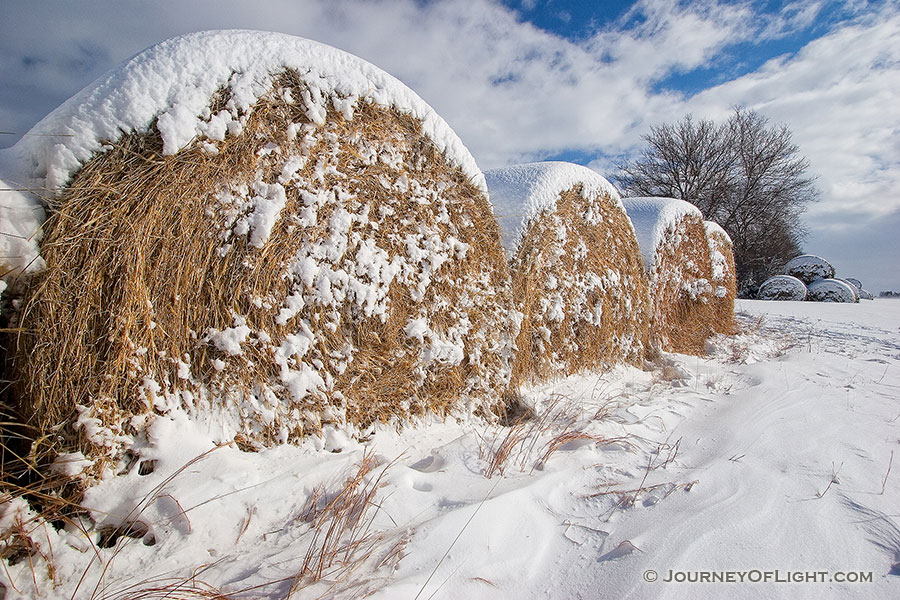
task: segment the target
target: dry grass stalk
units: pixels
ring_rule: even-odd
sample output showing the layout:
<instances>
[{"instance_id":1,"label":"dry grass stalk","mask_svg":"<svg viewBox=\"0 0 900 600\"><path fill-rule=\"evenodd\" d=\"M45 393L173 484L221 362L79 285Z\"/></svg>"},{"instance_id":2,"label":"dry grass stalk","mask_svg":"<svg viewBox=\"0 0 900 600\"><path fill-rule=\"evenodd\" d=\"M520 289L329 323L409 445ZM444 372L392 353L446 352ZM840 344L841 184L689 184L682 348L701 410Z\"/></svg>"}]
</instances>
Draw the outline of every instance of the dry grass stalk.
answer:
<instances>
[{"instance_id":1,"label":"dry grass stalk","mask_svg":"<svg viewBox=\"0 0 900 600\"><path fill-rule=\"evenodd\" d=\"M82 508L71 499L79 493L79 486L68 477L50 472L43 473L27 452L34 440L40 441L40 434L23 423L15 413L4 406L1 412L2 416L0 442L0 513L7 526L0 530L0 561L13 565L24 560L28 561L36 594L41 593L38 589L36 569L45 569L47 578L54 582L56 570L51 544L48 535L49 524L65 522L81 528L74 516L84 512Z\"/></svg>"},{"instance_id":2,"label":"dry grass stalk","mask_svg":"<svg viewBox=\"0 0 900 600\"><path fill-rule=\"evenodd\" d=\"M520 469L524 469L529 458L542 437L561 422L571 426L576 420L575 411L566 397L561 395L552 396L547 405L539 415L527 410L522 412L513 422L499 430L502 434L489 441L482 438L479 451L482 458L488 462L483 475L490 479L496 474L502 475L509 464L518 464Z\"/></svg>"},{"instance_id":3,"label":"dry grass stalk","mask_svg":"<svg viewBox=\"0 0 900 600\"><path fill-rule=\"evenodd\" d=\"M717 227L713 228L707 226L707 235L711 260L713 293L711 301L713 306L713 328L715 332L728 335L733 335L737 333L737 325L735 320L734 303L737 296L737 276L732 243L725 233Z\"/></svg>"},{"instance_id":4,"label":"dry grass stalk","mask_svg":"<svg viewBox=\"0 0 900 600\"><path fill-rule=\"evenodd\" d=\"M163 156L159 132L127 135L83 166L51 208L42 249L48 268L27 287L11 350L15 390L24 418L40 434L31 452L34 459L77 447L91 458L119 456L128 436L140 433L141 416L173 410L223 412L229 426L256 446L295 440L331 422L350 422L361 427L427 413L446 414L470 398L483 414L503 413L500 391L508 384L507 348L513 336L509 272L499 242L499 230L485 196L439 153L417 119L387 107L359 102L350 121L329 105L325 124L315 126L307 116L305 83L289 70L243 119L243 131L220 142L201 140L172 156ZM260 218L248 197L261 193L259 185L284 185L285 205L264 243L254 244L246 229ZM394 274L378 315L341 276L376 286L391 264L414 266ZM383 252L382 272L355 273L344 270L367 265L364 253ZM214 342L216 334L241 334L239 355ZM406 332L410 321L424 317L431 330L417 340ZM439 354L447 339L464 347L461 357ZM432 247L443 263L417 263L415 257ZM318 303L327 274L336 300ZM315 261L316 280L296 268L308 257ZM73 425L78 416L96 430L90 437ZM303 335L312 340L305 352L289 346ZM212 104L213 115L226 103L224 96ZM280 363L272 357L288 344Z\"/></svg>"},{"instance_id":5,"label":"dry grass stalk","mask_svg":"<svg viewBox=\"0 0 900 600\"><path fill-rule=\"evenodd\" d=\"M551 438L544 446L541 456L535 464L535 468L542 469L551 456L560 449L569 444L581 441L588 441L599 445L619 442L628 443L625 438L607 438L576 430L565 431Z\"/></svg>"},{"instance_id":6,"label":"dry grass stalk","mask_svg":"<svg viewBox=\"0 0 900 600\"><path fill-rule=\"evenodd\" d=\"M196 575L189 578L164 578L148 580L114 591L105 591L101 594L92 596L90 600L232 600L235 596L223 592L219 589L204 582L197 580Z\"/></svg>"},{"instance_id":7,"label":"dry grass stalk","mask_svg":"<svg viewBox=\"0 0 900 600\"><path fill-rule=\"evenodd\" d=\"M512 377L514 384L543 382L567 375L605 368L620 362L641 363L647 343L649 299L638 245L627 217L614 199L604 194L587 197L581 185L561 192L554 211L544 213L530 223L511 261L514 297L518 310L523 313Z\"/></svg>"},{"instance_id":8,"label":"dry grass stalk","mask_svg":"<svg viewBox=\"0 0 900 600\"><path fill-rule=\"evenodd\" d=\"M312 531L312 537L302 564L293 580L288 597L292 597L297 592L318 582L325 581L330 584L328 592L364 586L369 581L351 578L354 572L374 559L374 569L387 567L393 570L402 557L405 544L404 538L398 539L376 558L375 553L385 545L386 537L382 534L371 531L372 522L377 512L376 494L382 485L381 481L390 463L375 477L368 477L379 464L374 455L366 453L363 457L357 471L346 479L336 492L330 495L323 486L312 494L299 519L309 523Z\"/></svg>"},{"instance_id":9,"label":"dry grass stalk","mask_svg":"<svg viewBox=\"0 0 900 600\"><path fill-rule=\"evenodd\" d=\"M318 583L317 591L325 590L320 597L368 589L376 580L372 577L352 576L364 567L376 572L382 569L393 570L402 558L407 540L405 536L372 531L371 526L378 509L377 493L382 487L382 478L393 463L384 466L376 476L371 475L380 464L372 454L365 454L356 469L333 490L323 484L314 490L297 520L301 525L309 527L310 541L296 576L226 593L202 580L203 573L214 567L215 563L196 567L186 576L161 575L130 583L117 583L109 580L110 569L121 556L121 551L135 539L128 528L142 525L141 516L146 508L159 497L171 497L163 491L180 474L205 458L218 447L190 460L143 497L117 528L107 528L109 543L103 543L103 529L99 530L101 541L95 546L92 539L96 531L89 531L77 520L65 521L80 530L93 549L93 554L72 594L72 598L85 597L98 600L140 600L158 598L173 598L189 600L241 597L246 593L267 588L291 586L287 597ZM46 545L34 542L49 524L39 515L25 522L19 519L3 537L4 561L30 561L36 596L42 595L35 570L44 567L48 570L47 579L54 581L55 572L50 539ZM136 528L139 538L147 534L148 527ZM97 547L113 548L111 555L101 552ZM12 498L0 499L0 506Z\"/></svg>"},{"instance_id":10,"label":"dry grass stalk","mask_svg":"<svg viewBox=\"0 0 900 600\"><path fill-rule=\"evenodd\" d=\"M509 426L504 436L500 439L500 443L491 449L487 454L489 461L484 473L487 478L491 478L496 474L503 474L506 466L515 451L535 435L535 422L529 422L523 418Z\"/></svg>"},{"instance_id":11,"label":"dry grass stalk","mask_svg":"<svg viewBox=\"0 0 900 600\"><path fill-rule=\"evenodd\" d=\"M886 488L886 483L889 477L891 471L894 455L894 451L892 450L887 470L883 479L881 493L882 496L885 492Z\"/></svg>"},{"instance_id":12,"label":"dry grass stalk","mask_svg":"<svg viewBox=\"0 0 900 600\"><path fill-rule=\"evenodd\" d=\"M663 351L700 355L705 354L705 343L716 327L717 317L715 305L711 300L713 295L711 262L705 227L701 217L689 214L681 217L667 229L655 252L656 262L649 275L652 310L650 330L653 345Z\"/></svg>"},{"instance_id":13,"label":"dry grass stalk","mask_svg":"<svg viewBox=\"0 0 900 600\"><path fill-rule=\"evenodd\" d=\"M562 395L554 395L546 406L538 415L527 411L508 426L499 430L497 436L490 441L482 440L480 450L481 457L488 463L483 473L488 479L496 475L503 475L508 467L512 465L516 466L521 470L543 469L550 457L568 444L584 441L598 445L621 443L627 446L631 444L624 438L609 438L585 432L583 428L589 423L580 419L581 409L572 399Z\"/></svg>"},{"instance_id":14,"label":"dry grass stalk","mask_svg":"<svg viewBox=\"0 0 900 600\"><path fill-rule=\"evenodd\" d=\"M589 498L613 496L615 501L608 516L607 521L618 509L633 508L646 493L661 489L665 490L663 497L667 497L678 490L690 491L699 481L695 480L686 483L676 484L668 482L648 485L647 480L651 472L661 468L666 469L676 459L680 445L681 437L673 444L667 442L659 444L654 452L650 453L640 481L636 488L626 489L610 489L614 484L607 484L605 489L588 495Z\"/></svg>"}]
</instances>

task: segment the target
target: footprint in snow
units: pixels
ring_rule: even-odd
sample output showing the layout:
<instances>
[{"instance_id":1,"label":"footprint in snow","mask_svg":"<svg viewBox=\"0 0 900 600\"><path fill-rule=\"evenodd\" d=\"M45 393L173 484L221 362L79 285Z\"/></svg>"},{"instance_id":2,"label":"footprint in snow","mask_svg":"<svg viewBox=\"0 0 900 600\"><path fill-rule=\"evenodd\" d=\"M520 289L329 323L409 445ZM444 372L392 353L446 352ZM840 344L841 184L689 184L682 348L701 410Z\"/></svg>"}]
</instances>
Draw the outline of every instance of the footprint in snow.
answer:
<instances>
[{"instance_id":1,"label":"footprint in snow","mask_svg":"<svg viewBox=\"0 0 900 600\"><path fill-rule=\"evenodd\" d=\"M432 455L419 460L411 465L410 468L423 473L431 473L436 471L443 467L445 463L445 459L434 455Z\"/></svg>"}]
</instances>

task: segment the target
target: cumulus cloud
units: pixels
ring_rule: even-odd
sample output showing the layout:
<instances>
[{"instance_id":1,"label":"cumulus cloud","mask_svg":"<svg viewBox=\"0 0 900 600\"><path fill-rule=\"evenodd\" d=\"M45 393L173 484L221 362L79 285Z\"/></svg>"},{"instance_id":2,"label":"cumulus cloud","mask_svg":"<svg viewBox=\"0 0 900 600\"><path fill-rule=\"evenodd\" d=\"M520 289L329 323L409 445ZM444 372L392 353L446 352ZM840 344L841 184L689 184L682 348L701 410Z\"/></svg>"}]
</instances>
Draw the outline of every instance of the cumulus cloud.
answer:
<instances>
[{"instance_id":1,"label":"cumulus cloud","mask_svg":"<svg viewBox=\"0 0 900 600\"><path fill-rule=\"evenodd\" d=\"M775 58L755 72L703 92L686 104L697 113L717 114L730 105L743 104L790 126L804 154L810 158L812 171L819 176L819 184L824 200L810 210L811 225L834 229L842 225L825 217L834 213L860 212L865 216L877 216L900 210L900 198L893 191L900 188L900 169L897 164L900 142L896 134L900 126L900 103L896 100L900 86L900 13L870 17L847 25L810 43L794 56Z\"/></svg>"},{"instance_id":2,"label":"cumulus cloud","mask_svg":"<svg viewBox=\"0 0 900 600\"><path fill-rule=\"evenodd\" d=\"M237 0L220 2L164 3L39 3L44 10L33 13L23 6L6 23L10 31L1 36L3 78L34 86L39 106L23 102L20 116L29 124L54 105L120 60L161 39L188 31L207 28L240 27L277 30L313 38L356 53L394 74L418 92L453 125L486 168L526 158L557 153L568 148L599 149L633 143L642 124L674 115L681 99L675 93L652 93L652 84L672 71L688 71L711 60L718 50L740 35L751 15L744 6L705 2L683 5L661 0L641 0L621 19L582 42L575 43L521 21L516 12L491 0L450 0L424 3L413 0L320 0L267 2L264 9ZM47 41L39 33L48 21L66 24ZM80 61L75 69L65 62ZM58 14L47 14L53 4Z\"/></svg>"}]
</instances>

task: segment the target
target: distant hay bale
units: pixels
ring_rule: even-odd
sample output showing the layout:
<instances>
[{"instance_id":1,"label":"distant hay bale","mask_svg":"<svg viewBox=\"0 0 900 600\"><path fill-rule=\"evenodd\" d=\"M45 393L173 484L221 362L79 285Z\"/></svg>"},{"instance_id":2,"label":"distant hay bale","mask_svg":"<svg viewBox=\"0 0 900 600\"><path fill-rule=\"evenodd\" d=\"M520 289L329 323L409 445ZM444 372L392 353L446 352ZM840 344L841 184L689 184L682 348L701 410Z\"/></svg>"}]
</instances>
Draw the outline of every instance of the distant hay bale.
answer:
<instances>
[{"instance_id":1,"label":"distant hay bale","mask_svg":"<svg viewBox=\"0 0 900 600\"><path fill-rule=\"evenodd\" d=\"M634 226L648 278L651 303L651 341L659 350L700 355L705 352L705 342L715 329L716 309L713 303L712 267L705 226L700 211L688 202L670 198L629 198L622 201Z\"/></svg>"},{"instance_id":2,"label":"distant hay bale","mask_svg":"<svg viewBox=\"0 0 900 600\"><path fill-rule=\"evenodd\" d=\"M804 301L807 297L807 289L804 283L795 277L787 275L776 275L763 282L757 293L757 298L762 300L779 301Z\"/></svg>"},{"instance_id":3,"label":"distant hay bale","mask_svg":"<svg viewBox=\"0 0 900 600\"><path fill-rule=\"evenodd\" d=\"M795 257L786 263L784 269L784 273L795 277L803 281L807 285L818 279L824 279L833 278L835 274L835 270L833 266L824 259L818 256L806 254Z\"/></svg>"},{"instance_id":4,"label":"distant hay bale","mask_svg":"<svg viewBox=\"0 0 900 600\"><path fill-rule=\"evenodd\" d=\"M494 210L501 224L504 245L510 257L515 305L522 317L512 378L514 384L545 381L570 374L605 368L620 362L641 363L646 348L649 302L640 254L633 230L616 191L602 176L587 168L564 162L545 162L513 166L485 173Z\"/></svg>"},{"instance_id":5,"label":"distant hay bale","mask_svg":"<svg viewBox=\"0 0 900 600\"><path fill-rule=\"evenodd\" d=\"M89 457L117 456L159 416L181 413L250 448L295 441L328 425L365 427L431 413L444 415L469 409L489 417L503 413L515 333L509 272L481 173L451 129L410 90L375 67L341 51L289 36L251 32L210 32L176 38L148 50L51 113L37 131L95 119L90 131L111 131L129 120L143 122L101 142L76 129L69 150L35 175L63 187L52 203L41 252L48 266L25 291L13 364L22 411L60 446L79 445ZM44 156L30 137L20 155ZM139 97L145 87L154 98Z\"/></svg>"},{"instance_id":6,"label":"distant hay bale","mask_svg":"<svg viewBox=\"0 0 900 600\"><path fill-rule=\"evenodd\" d=\"M856 292L859 299L874 300L874 298L872 294L863 288L861 281L855 278L851 278L840 278L840 280L850 284L854 287L854 291Z\"/></svg>"},{"instance_id":7,"label":"distant hay bale","mask_svg":"<svg viewBox=\"0 0 900 600\"><path fill-rule=\"evenodd\" d=\"M854 290L852 285L845 282L834 279L819 279L807 285L808 293L807 300L819 302L827 302L854 303L859 301L858 296Z\"/></svg>"},{"instance_id":8,"label":"distant hay bale","mask_svg":"<svg viewBox=\"0 0 900 600\"><path fill-rule=\"evenodd\" d=\"M854 302L858 303L861 297L860 288L847 279L839 278L835 277L834 280L842 282L848 285L852 292L854 297Z\"/></svg>"},{"instance_id":9,"label":"distant hay bale","mask_svg":"<svg viewBox=\"0 0 900 600\"><path fill-rule=\"evenodd\" d=\"M715 314L713 322L713 328L717 333L728 334L735 334L735 318L734 303L737 296L737 275L733 252L733 245L730 237L717 223L710 221L704 221L709 246L713 291L711 301Z\"/></svg>"}]
</instances>

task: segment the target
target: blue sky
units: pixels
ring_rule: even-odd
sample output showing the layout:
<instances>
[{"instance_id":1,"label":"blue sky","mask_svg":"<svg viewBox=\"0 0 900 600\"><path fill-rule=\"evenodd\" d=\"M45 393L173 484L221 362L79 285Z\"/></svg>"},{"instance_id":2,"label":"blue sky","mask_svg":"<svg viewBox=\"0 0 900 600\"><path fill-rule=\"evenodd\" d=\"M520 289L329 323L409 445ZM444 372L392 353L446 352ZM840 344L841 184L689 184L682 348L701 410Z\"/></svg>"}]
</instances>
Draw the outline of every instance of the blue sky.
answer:
<instances>
[{"instance_id":1,"label":"blue sky","mask_svg":"<svg viewBox=\"0 0 900 600\"><path fill-rule=\"evenodd\" d=\"M894 233L900 223L900 4L897 0L742 0L640 0L636 2L529 0L203 0L118 1L0 0L0 130L20 134L97 76L146 47L171 36L204 29L241 28L279 31L314 39L357 54L400 78L433 106L455 129L483 169L532 160L561 159L588 165L609 176L616 162L639 151L650 125L676 120L689 112L698 117L723 119L735 105L743 105L791 128L817 179L823 197L804 217L810 233L804 248L832 260L841 276L857 276L870 290L900 289L900 237ZM14 144L18 135L0 135L0 148Z\"/></svg>"}]
</instances>

